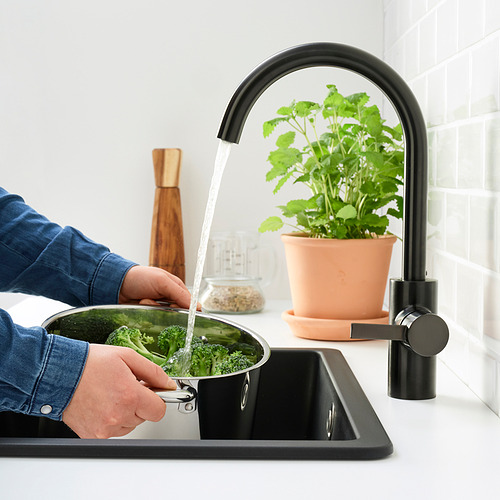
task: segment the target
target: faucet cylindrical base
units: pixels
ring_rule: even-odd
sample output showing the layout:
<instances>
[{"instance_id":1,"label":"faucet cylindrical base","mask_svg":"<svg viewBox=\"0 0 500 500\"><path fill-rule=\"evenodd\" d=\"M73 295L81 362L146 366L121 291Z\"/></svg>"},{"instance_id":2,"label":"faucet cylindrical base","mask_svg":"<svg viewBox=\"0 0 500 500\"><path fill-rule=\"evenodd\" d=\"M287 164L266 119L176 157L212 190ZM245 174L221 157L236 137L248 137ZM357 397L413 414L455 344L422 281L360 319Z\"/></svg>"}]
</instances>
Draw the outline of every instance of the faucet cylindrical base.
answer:
<instances>
[{"instance_id":1,"label":"faucet cylindrical base","mask_svg":"<svg viewBox=\"0 0 500 500\"><path fill-rule=\"evenodd\" d=\"M405 343L397 341L391 341L389 347L389 366L388 393L392 398L411 400L422 400L436 398L436 356L421 356L410 349ZM395 280L393 278L390 282L390 301L389 322L395 325L395 320L399 313L409 307L425 308L432 312L436 312L437 306L437 281L433 280L417 281Z\"/></svg>"},{"instance_id":2,"label":"faucet cylindrical base","mask_svg":"<svg viewBox=\"0 0 500 500\"><path fill-rule=\"evenodd\" d=\"M391 341L389 347L389 374L388 393L390 397L408 400L418 400L431 399L436 397L436 356L423 357L414 352L403 343L398 341Z\"/></svg>"}]
</instances>

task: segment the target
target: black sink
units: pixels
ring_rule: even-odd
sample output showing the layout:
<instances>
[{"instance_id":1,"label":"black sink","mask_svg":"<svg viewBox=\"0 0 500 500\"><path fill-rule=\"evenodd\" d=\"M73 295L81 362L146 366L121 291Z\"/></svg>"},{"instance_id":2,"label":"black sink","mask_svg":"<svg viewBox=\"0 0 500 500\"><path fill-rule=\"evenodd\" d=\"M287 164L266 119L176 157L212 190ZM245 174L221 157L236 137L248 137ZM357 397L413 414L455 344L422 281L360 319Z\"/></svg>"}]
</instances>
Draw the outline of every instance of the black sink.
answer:
<instances>
[{"instance_id":1,"label":"black sink","mask_svg":"<svg viewBox=\"0 0 500 500\"><path fill-rule=\"evenodd\" d=\"M269 361L262 367L252 439L246 440L221 440L209 439L193 440L133 439L89 440L78 439L63 423L8 413L0 413L0 456L37 457L137 458L236 459L324 459L328 460L343 459L363 460L384 458L392 453L393 446L372 407L358 383L341 352L335 349L273 349Z\"/></svg>"}]
</instances>

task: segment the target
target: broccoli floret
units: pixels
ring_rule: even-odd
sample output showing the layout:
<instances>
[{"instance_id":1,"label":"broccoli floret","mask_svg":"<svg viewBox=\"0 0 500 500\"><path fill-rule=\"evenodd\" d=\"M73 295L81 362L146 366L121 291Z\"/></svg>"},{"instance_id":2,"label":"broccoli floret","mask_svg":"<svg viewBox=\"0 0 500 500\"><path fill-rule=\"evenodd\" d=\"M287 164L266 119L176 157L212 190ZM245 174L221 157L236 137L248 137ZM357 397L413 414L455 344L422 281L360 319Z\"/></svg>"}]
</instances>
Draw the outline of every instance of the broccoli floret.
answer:
<instances>
[{"instance_id":1,"label":"broccoli floret","mask_svg":"<svg viewBox=\"0 0 500 500\"><path fill-rule=\"evenodd\" d=\"M209 376L214 374L217 366L225 360L229 355L229 351L224 346L216 344L205 344L201 343L193 347L191 358L191 373L195 376L201 377L204 376Z\"/></svg>"},{"instance_id":2,"label":"broccoli floret","mask_svg":"<svg viewBox=\"0 0 500 500\"><path fill-rule=\"evenodd\" d=\"M219 344L210 344L211 349L212 363L212 374L213 374L217 365L226 360L229 355L229 352L227 348Z\"/></svg>"},{"instance_id":3,"label":"broccoli floret","mask_svg":"<svg viewBox=\"0 0 500 500\"><path fill-rule=\"evenodd\" d=\"M190 370L186 370L186 354L184 349L181 349L176 352L164 363L162 367L166 374L173 377L188 377L192 376Z\"/></svg>"},{"instance_id":4,"label":"broccoli floret","mask_svg":"<svg viewBox=\"0 0 500 500\"><path fill-rule=\"evenodd\" d=\"M154 338L143 334L139 329L122 326L115 330L110 334L104 344L126 347L129 347L149 360L161 366L165 363L165 357L149 351L145 346L154 343Z\"/></svg>"},{"instance_id":5,"label":"broccoli floret","mask_svg":"<svg viewBox=\"0 0 500 500\"><path fill-rule=\"evenodd\" d=\"M250 344L242 342L238 342L227 346L230 353L237 351L239 351L243 354L254 364L257 362L258 355L256 347Z\"/></svg>"},{"instance_id":6,"label":"broccoli floret","mask_svg":"<svg viewBox=\"0 0 500 500\"><path fill-rule=\"evenodd\" d=\"M191 360L191 367L190 372L196 376L206 376L210 374L212 361L211 356L210 345L201 345L197 346L192 349Z\"/></svg>"},{"instance_id":7,"label":"broccoli floret","mask_svg":"<svg viewBox=\"0 0 500 500\"><path fill-rule=\"evenodd\" d=\"M171 325L163 330L158 337L158 346L161 352L165 354L167 360L162 367L169 376L180 377L201 377L226 374L245 369L253 365L257 359L257 354L255 349L252 345L235 342L240 336L239 331L236 337L232 331L230 335L212 335L213 343L208 343L197 336L192 337L190 353L186 355L186 328L179 325ZM209 331L203 330L204 334L210 337ZM224 343L230 344L229 348L222 345ZM222 339L221 344L215 341Z\"/></svg>"},{"instance_id":8,"label":"broccoli floret","mask_svg":"<svg viewBox=\"0 0 500 500\"><path fill-rule=\"evenodd\" d=\"M246 369L254 365L241 351L235 351L228 356L225 360L218 364L215 370L214 375L220 375L233 373L242 370Z\"/></svg>"},{"instance_id":9,"label":"broccoli floret","mask_svg":"<svg viewBox=\"0 0 500 500\"><path fill-rule=\"evenodd\" d=\"M163 330L158 337L158 346L161 352L164 353L167 359L180 349L185 348L187 330L185 327L178 325L171 325ZM204 343L200 337L193 335L191 342L191 348L193 348Z\"/></svg>"},{"instance_id":10,"label":"broccoli floret","mask_svg":"<svg viewBox=\"0 0 500 500\"><path fill-rule=\"evenodd\" d=\"M178 325L171 325L163 330L158 336L158 340L157 342L161 353L163 353L166 357L168 359L177 351L185 346L186 335L187 331L185 327Z\"/></svg>"}]
</instances>

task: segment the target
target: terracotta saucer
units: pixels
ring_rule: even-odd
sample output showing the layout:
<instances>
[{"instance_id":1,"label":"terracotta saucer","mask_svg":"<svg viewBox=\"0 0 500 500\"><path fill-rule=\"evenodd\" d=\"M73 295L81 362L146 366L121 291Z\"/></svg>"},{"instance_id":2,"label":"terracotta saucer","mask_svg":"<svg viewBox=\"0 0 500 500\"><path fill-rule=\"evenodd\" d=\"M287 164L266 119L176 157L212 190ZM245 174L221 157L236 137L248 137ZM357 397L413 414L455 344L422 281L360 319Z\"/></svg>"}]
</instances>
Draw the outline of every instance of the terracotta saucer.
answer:
<instances>
[{"instance_id":1,"label":"terracotta saucer","mask_svg":"<svg viewBox=\"0 0 500 500\"><path fill-rule=\"evenodd\" d=\"M351 323L363 323L388 324L388 312L384 311L381 317L372 319L356 320L344 320L320 319L295 316L292 309L282 312L282 319L287 322L295 336L308 339L319 340L349 341L359 340L350 338L350 327Z\"/></svg>"}]
</instances>

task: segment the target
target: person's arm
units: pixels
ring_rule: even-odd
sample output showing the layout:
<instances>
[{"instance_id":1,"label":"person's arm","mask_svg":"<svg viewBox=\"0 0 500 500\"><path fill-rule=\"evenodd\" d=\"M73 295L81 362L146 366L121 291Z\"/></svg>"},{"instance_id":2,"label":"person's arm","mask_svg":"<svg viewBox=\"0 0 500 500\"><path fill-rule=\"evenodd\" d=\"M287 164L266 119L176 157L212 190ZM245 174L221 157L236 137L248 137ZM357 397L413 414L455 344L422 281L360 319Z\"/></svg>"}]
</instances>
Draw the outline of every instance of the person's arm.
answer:
<instances>
[{"instance_id":1,"label":"person's arm","mask_svg":"<svg viewBox=\"0 0 500 500\"><path fill-rule=\"evenodd\" d=\"M5 311L0 312L0 410L10 410L65 421L80 437L108 437L129 432L139 421L160 419L165 409L163 401L140 382L156 387L173 388L175 385L163 371L133 351L124 354L120 348L94 345L48 334L40 327L26 328L15 325ZM106 247L93 242L72 227L61 228L27 206L21 198L0 188L0 291L14 291L46 296L75 306L127 302L164 298L181 304L189 304L189 293L181 281L162 270L151 271L108 251ZM123 287L125 275L137 267L142 269L129 275L128 284ZM149 286L137 277L148 275ZM100 409L96 414L96 403Z\"/></svg>"},{"instance_id":2,"label":"person's arm","mask_svg":"<svg viewBox=\"0 0 500 500\"><path fill-rule=\"evenodd\" d=\"M87 356L88 346L86 342L76 341L53 335L48 335L46 331L40 327L27 328L14 324L6 311L0 310L0 410L17 412L37 416L46 416L52 419L60 420L80 379Z\"/></svg>"},{"instance_id":3,"label":"person's arm","mask_svg":"<svg viewBox=\"0 0 500 500\"><path fill-rule=\"evenodd\" d=\"M20 292L48 297L75 306L117 303L119 293L124 276L135 263L110 252L108 248L92 241L72 227L62 228L41 215L24 203L23 199L0 188L0 291Z\"/></svg>"},{"instance_id":4,"label":"person's arm","mask_svg":"<svg viewBox=\"0 0 500 500\"><path fill-rule=\"evenodd\" d=\"M0 310L0 407L0 411L11 411L63 421L82 438L104 438L124 435L146 420L156 421L164 417L165 403L143 384L175 390L176 385L159 367L128 348L91 344L49 334L41 327L26 328L14 324L6 311Z\"/></svg>"}]
</instances>

